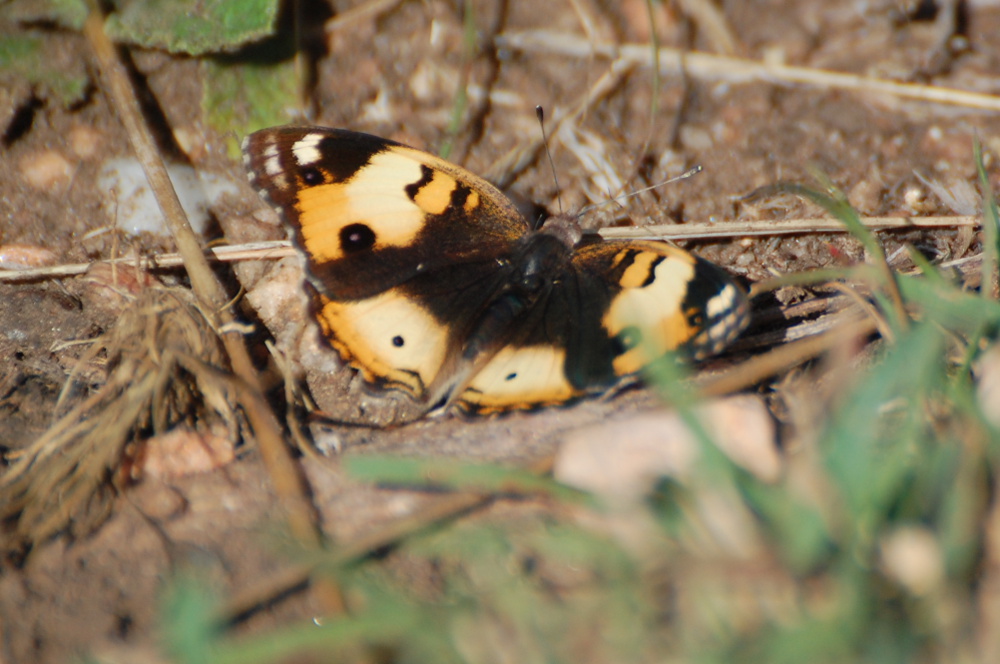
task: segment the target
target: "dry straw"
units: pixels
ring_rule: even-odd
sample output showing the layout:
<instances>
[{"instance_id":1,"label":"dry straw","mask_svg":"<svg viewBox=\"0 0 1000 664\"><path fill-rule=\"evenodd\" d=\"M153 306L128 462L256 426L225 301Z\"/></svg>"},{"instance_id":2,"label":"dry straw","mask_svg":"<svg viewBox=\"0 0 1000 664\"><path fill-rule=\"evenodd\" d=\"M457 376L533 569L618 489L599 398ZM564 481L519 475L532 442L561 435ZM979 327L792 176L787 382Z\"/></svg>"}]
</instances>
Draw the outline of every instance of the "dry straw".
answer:
<instances>
[{"instance_id":1,"label":"dry straw","mask_svg":"<svg viewBox=\"0 0 1000 664\"><path fill-rule=\"evenodd\" d=\"M14 533L19 544L41 541L68 527L74 535L85 534L98 525L109 512L114 488L120 488L131 479L121 471L128 447L134 456L140 452L134 447L150 436L164 433L181 422L195 431L208 431L223 424L234 441L239 429L233 398L234 386L223 379L226 362L222 344L191 292L185 289L150 288L142 292L123 312L114 328L94 341L79 367L106 357L106 380L94 392L61 415L41 437L19 453L0 481L0 513L6 520L18 515Z\"/></svg>"}]
</instances>

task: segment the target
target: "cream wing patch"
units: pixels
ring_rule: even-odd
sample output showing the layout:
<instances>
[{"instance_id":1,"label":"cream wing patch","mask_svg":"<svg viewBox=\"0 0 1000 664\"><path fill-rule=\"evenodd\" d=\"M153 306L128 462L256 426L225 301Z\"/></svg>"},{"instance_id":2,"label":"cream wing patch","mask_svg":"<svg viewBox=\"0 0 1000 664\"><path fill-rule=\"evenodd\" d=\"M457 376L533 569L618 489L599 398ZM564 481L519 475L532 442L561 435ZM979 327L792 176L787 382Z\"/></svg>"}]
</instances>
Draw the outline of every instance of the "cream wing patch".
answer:
<instances>
[{"instance_id":1,"label":"cream wing patch","mask_svg":"<svg viewBox=\"0 0 1000 664\"><path fill-rule=\"evenodd\" d=\"M448 329L437 322L425 308L395 291L389 291L372 298L354 302L340 302L329 300L323 302L318 317L325 328L336 332L333 343L345 351L370 382L387 382L406 390L418 398L422 397L443 363L448 349Z\"/></svg>"},{"instance_id":2,"label":"cream wing patch","mask_svg":"<svg viewBox=\"0 0 1000 664\"><path fill-rule=\"evenodd\" d=\"M706 313L711 323L692 340L695 346L707 349L707 353L719 352L735 339L746 325L748 318L748 306L740 291L732 284L727 284L719 293L710 299L706 306Z\"/></svg>"},{"instance_id":3,"label":"cream wing patch","mask_svg":"<svg viewBox=\"0 0 1000 664\"><path fill-rule=\"evenodd\" d=\"M318 147L325 136L321 133L317 132L307 134L293 144L292 151L297 163L301 166L308 166L316 163L322 161L322 154Z\"/></svg>"},{"instance_id":4,"label":"cream wing patch","mask_svg":"<svg viewBox=\"0 0 1000 664\"><path fill-rule=\"evenodd\" d=\"M526 347L505 347L494 356L474 377L458 400L472 406L483 413L548 403L562 403L576 396L576 391L567 380L564 369L566 354L565 349L552 346L539 345Z\"/></svg>"},{"instance_id":5,"label":"cream wing patch","mask_svg":"<svg viewBox=\"0 0 1000 664\"><path fill-rule=\"evenodd\" d=\"M435 171L432 183L419 187L416 203L403 192L420 182L424 175L419 162L388 151L375 154L368 164L345 182L312 186L300 190L297 207L304 242L316 261L331 261L343 258L347 255L341 240L341 231L352 224L365 225L374 235L373 249L410 246L424 226L427 213L438 214L444 210L457 183L448 175Z\"/></svg>"},{"instance_id":6,"label":"cream wing patch","mask_svg":"<svg viewBox=\"0 0 1000 664\"><path fill-rule=\"evenodd\" d=\"M677 257L666 255L652 270L652 278L637 279L636 274L627 271L622 281L623 289L613 300L603 319L603 324L611 337L627 339L627 350L614 359L613 364L616 375L627 375L639 371L651 361L687 341L693 332L688 323L682 305L688 285L694 274L694 264L683 255ZM651 262L637 260L633 268L641 265L650 266ZM660 256L646 251L639 257Z\"/></svg>"}]
</instances>

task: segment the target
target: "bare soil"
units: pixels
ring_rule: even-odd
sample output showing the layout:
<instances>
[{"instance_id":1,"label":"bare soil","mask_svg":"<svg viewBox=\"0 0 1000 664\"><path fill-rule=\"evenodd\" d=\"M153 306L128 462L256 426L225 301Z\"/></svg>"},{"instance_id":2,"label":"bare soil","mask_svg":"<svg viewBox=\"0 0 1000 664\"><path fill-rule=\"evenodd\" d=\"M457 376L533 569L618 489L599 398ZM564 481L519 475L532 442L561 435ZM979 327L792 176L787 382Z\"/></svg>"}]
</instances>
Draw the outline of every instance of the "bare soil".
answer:
<instances>
[{"instance_id":1,"label":"bare soil","mask_svg":"<svg viewBox=\"0 0 1000 664\"><path fill-rule=\"evenodd\" d=\"M918 179L976 182L971 148L976 137L986 145L991 174L1000 145L1000 114L957 106L833 88L820 83L736 82L664 72L655 89L652 69L638 66L591 103L575 123L576 140L590 140L606 167L588 167L558 138L551 140L562 205L568 211L657 183L697 163L703 174L629 198L620 205L636 223L728 222L820 216L819 210L789 197L747 203L740 196L777 181L810 182L810 168L817 167L843 189L863 214L876 216L952 214ZM329 34L315 62L315 123L366 131L435 151L444 143L461 81L469 82L469 109L451 157L477 173L488 173L500 157L536 138L535 107L541 104L550 117L579 102L607 71L609 60L598 53L577 57L557 53L560 35L580 43L648 43L649 29L644 2L475 2L480 51L464 56L461 2L406 0L388 12ZM90 535L61 535L10 554L0 573L0 662L63 662L80 655L125 646L141 649L156 643L157 592L172 571L196 561L224 595L247 587L281 569L283 557L269 544L282 519L259 455L250 441L238 447L236 461L209 472L176 477L138 479L117 495L107 519ZM965 51L941 59L933 21L907 18L896 3L843 0L762 0L721 3L739 54L751 60L778 59L788 64L1000 94L1000 5L969 0ZM31 113L30 122L0 146L0 249L23 245L50 250L58 263L84 262L130 252L160 252L171 248L165 239L98 233L109 224L96 178L102 158L130 151L122 129L98 84L82 105L68 109L44 102ZM78 371L60 413L82 399L101 381L101 371L76 368L85 346L64 343L92 339L111 328L120 312L88 279L70 278L0 285L0 443L8 454L25 447L50 425L69 373ZM567 430L654 407L657 399L648 390L631 390L615 398L492 419L448 418L390 430L352 430L338 434L343 456L376 453L525 462L551 451ZM333 541L348 541L430 499L419 492L374 488L346 477L336 455L302 460L325 532ZM688 246L751 282L782 272L853 262L864 257L858 242L838 233L691 242ZM240 164L225 152L225 137L207 131L200 117L199 65L189 58L137 51L132 60L168 124L205 139L189 157L193 165L243 180ZM937 259L960 257L971 249L967 235L947 229L882 234L890 256L907 241ZM323 612L316 593L303 590L252 615L237 628L250 632ZM669 3L658 7L660 45L713 52L719 47ZM554 208L555 186L546 160L537 160L510 185L511 192ZM70 161L72 173L40 188L28 182L26 171L53 150ZM488 49L489 37L532 30L544 31L551 50ZM248 186L241 198L214 212L232 221L261 207ZM88 60L87 43L76 34L61 33L58 39L68 58ZM526 501L487 509L503 518L528 518L539 506ZM79 156L71 136L80 128L98 138L95 154ZM623 188L611 190L596 176L610 167ZM337 11L362 3L337 1ZM179 271L161 278L183 282Z\"/></svg>"}]
</instances>

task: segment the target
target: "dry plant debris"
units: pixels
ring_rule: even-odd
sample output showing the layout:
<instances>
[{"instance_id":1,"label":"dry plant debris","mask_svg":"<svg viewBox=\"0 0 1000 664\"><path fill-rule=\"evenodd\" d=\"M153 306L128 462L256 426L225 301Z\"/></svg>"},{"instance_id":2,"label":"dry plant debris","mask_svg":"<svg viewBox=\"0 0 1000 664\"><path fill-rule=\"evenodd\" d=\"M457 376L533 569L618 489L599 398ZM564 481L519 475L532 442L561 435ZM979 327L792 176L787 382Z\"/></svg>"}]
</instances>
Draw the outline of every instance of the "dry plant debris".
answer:
<instances>
[{"instance_id":1,"label":"dry plant debris","mask_svg":"<svg viewBox=\"0 0 1000 664\"><path fill-rule=\"evenodd\" d=\"M158 287L145 289L122 312L116 327L95 341L80 363L103 363L107 375L102 386L58 416L50 428L30 446L18 452L0 481L0 501L5 519L16 521L7 546L40 542L67 527L77 536L89 533L110 512L114 489L122 489L133 481L129 460L142 457L146 438L165 434L180 427L215 435L222 429L233 446L240 440L241 420L234 407L233 391L219 338L187 289Z\"/></svg>"}]
</instances>

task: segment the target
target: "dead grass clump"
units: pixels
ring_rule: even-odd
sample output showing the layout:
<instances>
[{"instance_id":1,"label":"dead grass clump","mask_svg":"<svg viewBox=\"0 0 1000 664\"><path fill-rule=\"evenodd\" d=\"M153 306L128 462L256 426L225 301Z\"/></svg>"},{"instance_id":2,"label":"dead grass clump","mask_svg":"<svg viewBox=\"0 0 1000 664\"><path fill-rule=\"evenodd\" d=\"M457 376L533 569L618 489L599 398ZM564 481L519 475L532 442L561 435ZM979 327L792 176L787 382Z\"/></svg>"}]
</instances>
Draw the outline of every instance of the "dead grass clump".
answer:
<instances>
[{"instance_id":1,"label":"dead grass clump","mask_svg":"<svg viewBox=\"0 0 1000 664\"><path fill-rule=\"evenodd\" d=\"M130 459L138 458L142 441L181 426L200 432L218 432L223 425L233 441L238 434L238 422L228 378L218 371L227 364L220 339L190 291L177 288L153 288L144 290L123 312L115 328L95 341L79 366L105 358L106 380L102 386L56 419L49 429L29 447L16 453L6 474L0 480L0 516L11 524L5 536L10 547L31 545L66 529L76 537L90 532L110 513L112 496L135 475Z\"/></svg>"}]
</instances>

